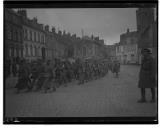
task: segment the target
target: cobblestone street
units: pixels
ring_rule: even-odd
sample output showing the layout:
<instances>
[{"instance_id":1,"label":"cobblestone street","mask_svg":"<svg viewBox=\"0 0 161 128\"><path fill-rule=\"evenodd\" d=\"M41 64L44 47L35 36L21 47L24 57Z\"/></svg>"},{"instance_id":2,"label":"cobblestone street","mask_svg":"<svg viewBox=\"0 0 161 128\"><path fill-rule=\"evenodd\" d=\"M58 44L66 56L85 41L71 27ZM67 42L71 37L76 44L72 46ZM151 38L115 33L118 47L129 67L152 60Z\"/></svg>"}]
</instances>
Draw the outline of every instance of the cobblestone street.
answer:
<instances>
[{"instance_id":1,"label":"cobblestone street","mask_svg":"<svg viewBox=\"0 0 161 128\"><path fill-rule=\"evenodd\" d=\"M147 97L148 103L144 103L140 104L136 102L140 97L140 91L137 86L139 70L139 66L129 66L121 66L120 78L115 78L111 72L103 78L93 81L87 83L83 85L77 85L77 82L68 83L68 87L62 87L58 88L56 92L50 93L45 94L40 92L34 92L15 94L15 90L7 85L5 94L5 111L6 117L110 117L115 116L113 117L126 116L155 116L156 114L157 107L156 103L150 103L151 95L150 90L147 90ZM6 84L10 84L12 86L13 81L7 81Z\"/></svg>"}]
</instances>

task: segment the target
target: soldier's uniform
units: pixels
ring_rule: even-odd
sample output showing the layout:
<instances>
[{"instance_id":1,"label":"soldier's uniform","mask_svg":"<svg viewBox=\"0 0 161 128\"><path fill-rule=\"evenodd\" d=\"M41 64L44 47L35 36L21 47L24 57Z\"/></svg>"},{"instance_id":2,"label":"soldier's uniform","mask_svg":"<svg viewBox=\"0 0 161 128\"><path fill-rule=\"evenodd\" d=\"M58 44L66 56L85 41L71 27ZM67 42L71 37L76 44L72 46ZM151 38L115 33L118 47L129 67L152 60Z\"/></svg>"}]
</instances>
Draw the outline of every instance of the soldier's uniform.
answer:
<instances>
[{"instance_id":1,"label":"soldier's uniform","mask_svg":"<svg viewBox=\"0 0 161 128\"><path fill-rule=\"evenodd\" d=\"M53 74L51 66L49 60L45 66L44 76L45 78L43 85L42 89L43 88L46 94L47 90L51 88L51 82L53 78Z\"/></svg>"},{"instance_id":2,"label":"soldier's uniform","mask_svg":"<svg viewBox=\"0 0 161 128\"><path fill-rule=\"evenodd\" d=\"M79 83L77 84L83 84L84 82L85 68L83 64L80 64L78 71L79 75Z\"/></svg>"},{"instance_id":3,"label":"soldier's uniform","mask_svg":"<svg viewBox=\"0 0 161 128\"><path fill-rule=\"evenodd\" d=\"M119 71L120 73L120 64L116 59L113 64L113 73L117 74L116 75L117 78L118 76Z\"/></svg>"},{"instance_id":4,"label":"soldier's uniform","mask_svg":"<svg viewBox=\"0 0 161 128\"><path fill-rule=\"evenodd\" d=\"M15 87L16 89L17 87L17 92L18 94L20 90L27 88L29 90L30 89L29 76L30 72L29 74L29 69L26 63L23 61L20 66L18 74L18 82Z\"/></svg>"},{"instance_id":5,"label":"soldier's uniform","mask_svg":"<svg viewBox=\"0 0 161 128\"><path fill-rule=\"evenodd\" d=\"M45 68L42 63L41 61L37 67L38 69L37 68L38 73L37 71L38 75L38 77L36 85L37 85L36 90L40 90L42 87L45 80L44 74L45 70Z\"/></svg>"},{"instance_id":6,"label":"soldier's uniform","mask_svg":"<svg viewBox=\"0 0 161 128\"><path fill-rule=\"evenodd\" d=\"M56 76L55 74L56 83L58 84L58 88L60 84L61 86L61 69L60 65L57 65L55 71Z\"/></svg>"},{"instance_id":7,"label":"soldier's uniform","mask_svg":"<svg viewBox=\"0 0 161 128\"><path fill-rule=\"evenodd\" d=\"M140 102L146 102L145 93L145 88L151 88L152 98L151 102L155 102L155 93L156 81L155 77L156 73L155 70L156 72L155 65L155 61L150 55L150 50L148 49L144 49L143 48L142 53L144 56L143 60L142 61L141 67L139 75L139 81L138 86L141 90L141 96L142 96L141 100L137 101Z\"/></svg>"}]
</instances>

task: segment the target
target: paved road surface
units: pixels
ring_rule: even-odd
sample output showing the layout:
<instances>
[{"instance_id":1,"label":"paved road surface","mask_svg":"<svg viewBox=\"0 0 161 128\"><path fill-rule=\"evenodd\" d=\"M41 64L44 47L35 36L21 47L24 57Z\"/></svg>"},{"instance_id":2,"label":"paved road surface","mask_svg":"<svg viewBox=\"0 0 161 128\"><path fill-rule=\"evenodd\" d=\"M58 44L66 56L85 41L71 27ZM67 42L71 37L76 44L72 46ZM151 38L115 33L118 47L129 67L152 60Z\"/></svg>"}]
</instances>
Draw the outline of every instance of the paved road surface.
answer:
<instances>
[{"instance_id":1,"label":"paved road surface","mask_svg":"<svg viewBox=\"0 0 161 128\"><path fill-rule=\"evenodd\" d=\"M6 116L9 117L68 117L110 117L115 116L113 117L126 116L156 116L156 103L144 103L140 104L136 102L140 97L140 93L137 87L139 68L139 66L122 66L120 76L119 78L115 78L111 72L105 77L95 81L90 82L80 86L76 84L76 82L71 83L68 87L64 87L58 88L56 92L44 94L45 93L35 92L25 93L19 94L15 94L15 90L12 88L6 89L6 100L5 104L6 110ZM150 93L150 89L147 92L147 98L149 101L151 97ZM12 82L8 82L8 83L12 85Z\"/></svg>"}]
</instances>

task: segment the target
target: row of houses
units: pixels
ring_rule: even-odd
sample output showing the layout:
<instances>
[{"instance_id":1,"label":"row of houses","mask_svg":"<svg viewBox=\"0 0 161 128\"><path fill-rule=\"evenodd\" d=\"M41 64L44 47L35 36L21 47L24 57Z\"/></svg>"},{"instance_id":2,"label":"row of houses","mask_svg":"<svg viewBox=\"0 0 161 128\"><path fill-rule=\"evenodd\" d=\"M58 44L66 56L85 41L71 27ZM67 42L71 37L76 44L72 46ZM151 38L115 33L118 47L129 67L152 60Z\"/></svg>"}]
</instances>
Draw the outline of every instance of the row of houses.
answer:
<instances>
[{"instance_id":1,"label":"row of houses","mask_svg":"<svg viewBox=\"0 0 161 128\"><path fill-rule=\"evenodd\" d=\"M30 61L32 60L43 59L48 60L46 59L63 58L78 58L82 59L95 58L103 58L104 56L103 52L104 48L104 40L100 40L99 37L94 37L93 34L90 38L89 36L77 37L76 34L71 35L71 33L64 31L60 31L60 29L57 33L55 27L51 27L51 31L49 25L45 25L38 23L38 21L36 17L35 16L32 20L28 18L26 10L22 9L17 10L17 11L10 9L5 9L5 19L4 23L5 27L5 38L4 42L5 54L5 59L10 59L18 57L20 58L24 58Z\"/></svg>"},{"instance_id":2,"label":"row of houses","mask_svg":"<svg viewBox=\"0 0 161 128\"><path fill-rule=\"evenodd\" d=\"M111 57L115 58L115 57L123 64L141 64L141 57L142 59L141 53L141 49L147 48L151 50L152 54L153 57L157 60L158 47L157 38L157 20L154 20L154 9L152 8L140 8L136 10L137 31L130 31L128 28L126 32L120 35L120 39L119 43L117 43L111 46L107 46L109 50L109 48L114 48L110 50Z\"/></svg>"}]
</instances>

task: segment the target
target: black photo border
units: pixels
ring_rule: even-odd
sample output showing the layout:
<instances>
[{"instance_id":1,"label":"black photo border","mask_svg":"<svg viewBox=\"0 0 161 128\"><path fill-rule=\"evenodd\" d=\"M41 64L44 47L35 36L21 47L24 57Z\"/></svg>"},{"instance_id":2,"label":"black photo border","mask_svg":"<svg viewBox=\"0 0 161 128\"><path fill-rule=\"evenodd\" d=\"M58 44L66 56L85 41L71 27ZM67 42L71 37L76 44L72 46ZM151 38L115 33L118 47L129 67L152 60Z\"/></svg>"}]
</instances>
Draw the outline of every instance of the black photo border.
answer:
<instances>
[{"instance_id":1,"label":"black photo border","mask_svg":"<svg viewBox=\"0 0 161 128\"><path fill-rule=\"evenodd\" d=\"M158 28L158 0L99 0L87 0L89 1L81 0L72 0L70 1L66 0L62 0L58 1L54 0L43 1L33 0L24 1L16 0L8 1L10 0L6 0L3 2L4 8L5 11L5 8L115 8L129 8L150 7L156 7L157 9L157 30ZM6 117L5 114L5 88L4 67L4 61L3 62L3 124L158 124L158 114L154 117ZM3 60L6 60L5 59L5 50L3 50ZM5 40L3 42L3 49L5 49ZM157 103L157 113L158 111L158 101ZM5 34L4 30L6 29L4 27L3 32ZM5 24L5 22L3 19L3 23ZM158 94L158 88L157 90L157 96ZM4 39L5 39L5 35L4 34ZM5 16L5 12L4 10L4 14ZM157 35L157 39L158 41L158 37Z\"/></svg>"}]
</instances>

